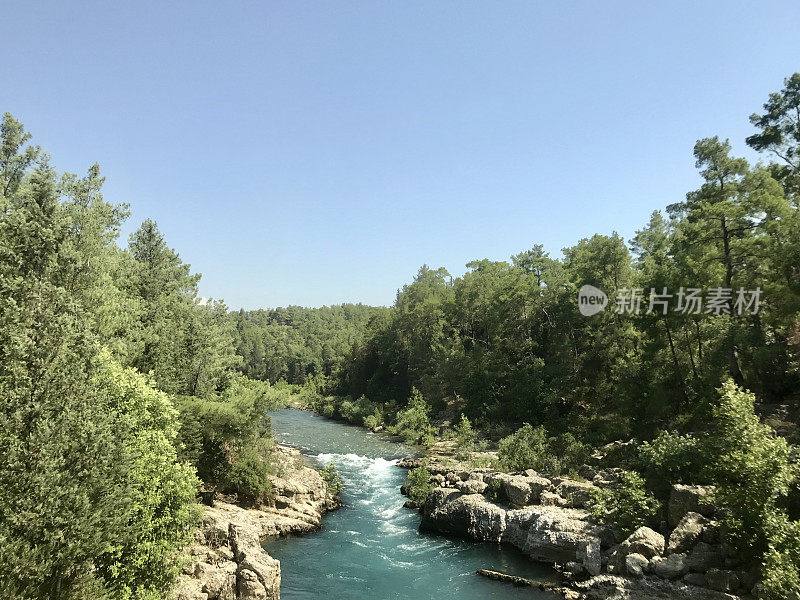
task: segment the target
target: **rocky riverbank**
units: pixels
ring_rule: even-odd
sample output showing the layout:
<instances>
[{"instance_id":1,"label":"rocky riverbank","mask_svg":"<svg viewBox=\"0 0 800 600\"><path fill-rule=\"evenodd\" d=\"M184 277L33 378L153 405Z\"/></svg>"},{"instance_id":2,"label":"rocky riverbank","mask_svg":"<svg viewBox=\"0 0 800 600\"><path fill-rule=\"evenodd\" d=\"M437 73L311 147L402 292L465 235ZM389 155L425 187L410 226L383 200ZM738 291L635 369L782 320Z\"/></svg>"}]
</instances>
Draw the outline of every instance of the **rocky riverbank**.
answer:
<instances>
[{"instance_id":1,"label":"rocky riverbank","mask_svg":"<svg viewBox=\"0 0 800 600\"><path fill-rule=\"evenodd\" d=\"M189 552L189 559L178 581L176 600L278 600L280 596L281 567L279 561L273 558L262 548L261 543L266 537L310 533L321 528L323 513L338 507L338 500L329 495L326 483L317 471L309 466L298 450L284 446L277 446L278 475L270 477L275 496L270 505L248 508L215 500L212 506L206 507L202 521Z\"/></svg>"},{"instance_id":2,"label":"rocky riverbank","mask_svg":"<svg viewBox=\"0 0 800 600\"><path fill-rule=\"evenodd\" d=\"M510 474L484 469L458 469L433 461L429 466L434 487L419 510L422 514L422 526L431 530L478 540L511 544L535 560L552 564L564 575L565 587L559 591L567 598L585 600L732 600L758 591L755 573L749 569L721 542L713 507L706 502L707 487L673 486L666 521L658 532L644 526L623 540L608 527L593 522L588 510L593 488L616 485L614 471L586 472L592 480L578 481L563 477L547 477L531 470ZM405 459L398 464L407 468L418 466L421 459Z\"/></svg>"}]
</instances>

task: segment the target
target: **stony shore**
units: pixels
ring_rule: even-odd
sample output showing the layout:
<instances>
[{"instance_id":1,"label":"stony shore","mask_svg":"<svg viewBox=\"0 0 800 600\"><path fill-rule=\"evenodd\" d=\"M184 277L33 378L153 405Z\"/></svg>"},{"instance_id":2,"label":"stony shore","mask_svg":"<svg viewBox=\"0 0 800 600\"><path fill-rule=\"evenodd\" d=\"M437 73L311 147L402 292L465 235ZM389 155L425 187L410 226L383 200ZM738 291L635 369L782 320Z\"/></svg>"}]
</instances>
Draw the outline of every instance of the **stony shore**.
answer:
<instances>
[{"instance_id":1,"label":"stony shore","mask_svg":"<svg viewBox=\"0 0 800 600\"><path fill-rule=\"evenodd\" d=\"M516 547L534 560L551 564L563 575L564 585L557 591L570 600L733 600L758 592L755 576L720 540L719 527L714 518L714 509L705 499L710 490L697 486L673 486L667 518L658 531L643 527L624 539L616 532L593 521L587 509L594 488L616 485L615 471L597 471L587 467L585 482L563 477L547 477L532 470L510 474L484 469L461 469L435 460L429 463L433 488L420 508L422 526L433 531L484 541L506 543ZM398 465L407 468L418 466L422 459L405 459Z\"/></svg>"},{"instance_id":2,"label":"stony shore","mask_svg":"<svg viewBox=\"0 0 800 600\"><path fill-rule=\"evenodd\" d=\"M189 560L183 570L176 589L176 600L278 600L280 596L281 567L279 561L271 557L260 545L266 537L308 533L318 530L322 524L322 514L339 506L328 493L327 486L318 471L308 466L299 451L291 447L276 446L280 474L271 477L275 498L271 505L247 508L215 500L212 506L207 506L193 543L189 549Z\"/></svg>"}]
</instances>

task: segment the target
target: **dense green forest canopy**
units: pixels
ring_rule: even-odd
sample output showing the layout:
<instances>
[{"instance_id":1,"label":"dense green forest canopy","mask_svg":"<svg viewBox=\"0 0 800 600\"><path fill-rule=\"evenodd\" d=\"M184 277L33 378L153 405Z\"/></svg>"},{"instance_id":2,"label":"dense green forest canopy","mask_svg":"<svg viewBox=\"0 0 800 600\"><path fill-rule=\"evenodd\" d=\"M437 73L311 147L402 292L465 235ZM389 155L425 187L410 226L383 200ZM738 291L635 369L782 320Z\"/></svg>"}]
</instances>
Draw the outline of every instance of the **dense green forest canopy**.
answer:
<instances>
[{"instance_id":1,"label":"dense green forest canopy","mask_svg":"<svg viewBox=\"0 0 800 600\"><path fill-rule=\"evenodd\" d=\"M330 376L338 372L342 360L352 347L360 344L366 324L373 316L389 310L358 304L344 304L317 308L307 308L296 306L266 310L239 311L231 315L234 326L234 344L238 355L242 357L241 371L251 378L276 382L282 379L291 384L303 384L309 376Z\"/></svg>"}]
</instances>

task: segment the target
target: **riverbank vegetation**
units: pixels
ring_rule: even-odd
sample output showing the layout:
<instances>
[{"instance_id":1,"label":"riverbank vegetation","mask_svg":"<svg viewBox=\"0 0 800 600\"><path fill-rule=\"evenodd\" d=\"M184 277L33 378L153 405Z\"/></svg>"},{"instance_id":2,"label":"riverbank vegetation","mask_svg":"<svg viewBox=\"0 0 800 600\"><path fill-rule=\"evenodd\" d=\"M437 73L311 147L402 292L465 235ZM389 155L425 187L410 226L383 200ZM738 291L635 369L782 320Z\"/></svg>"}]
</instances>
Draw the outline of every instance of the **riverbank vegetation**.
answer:
<instances>
[{"instance_id":1,"label":"riverbank vegetation","mask_svg":"<svg viewBox=\"0 0 800 600\"><path fill-rule=\"evenodd\" d=\"M198 277L168 245L154 222L146 219L123 248L116 244L129 207L103 199L103 178L96 164L83 176L58 173L18 120L5 113L0 130L0 400L0 578L0 595L5 598L80 599L85 598L160 599L168 596L181 564L181 548L191 539L200 513L196 498L200 486L257 501L268 497L271 441L266 410L285 399L282 388L247 379L235 370L242 362L235 352L231 320L222 302L201 302L197 297Z\"/></svg>"}]
</instances>

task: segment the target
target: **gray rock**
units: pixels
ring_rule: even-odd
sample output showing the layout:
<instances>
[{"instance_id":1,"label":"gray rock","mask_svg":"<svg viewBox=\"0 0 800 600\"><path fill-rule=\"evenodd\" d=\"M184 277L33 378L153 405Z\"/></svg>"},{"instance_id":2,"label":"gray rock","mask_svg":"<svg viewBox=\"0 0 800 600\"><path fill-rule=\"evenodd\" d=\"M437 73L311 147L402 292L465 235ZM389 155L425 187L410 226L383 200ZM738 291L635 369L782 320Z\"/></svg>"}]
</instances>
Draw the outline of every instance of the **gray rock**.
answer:
<instances>
[{"instance_id":1,"label":"gray rock","mask_svg":"<svg viewBox=\"0 0 800 600\"><path fill-rule=\"evenodd\" d=\"M638 579L628 578L611 575L600 575L583 582L578 583L574 586L582 592L581 600L739 600L734 596L724 593L686 584L680 581L671 581L649 576Z\"/></svg>"},{"instance_id":2,"label":"gray rock","mask_svg":"<svg viewBox=\"0 0 800 600\"><path fill-rule=\"evenodd\" d=\"M255 572L246 569L239 572L237 577L238 593L239 600L267 600L268 596L267 591Z\"/></svg>"},{"instance_id":3,"label":"gray rock","mask_svg":"<svg viewBox=\"0 0 800 600\"><path fill-rule=\"evenodd\" d=\"M620 544L620 548L625 548L625 554L637 553L651 559L664 553L665 543L664 536L647 527L641 527L635 531L625 540Z\"/></svg>"},{"instance_id":4,"label":"gray rock","mask_svg":"<svg viewBox=\"0 0 800 600\"><path fill-rule=\"evenodd\" d=\"M667 547L667 554L677 553L681 553L689 551L702 535L706 520L702 515L692 512L688 512L681 520L670 535Z\"/></svg>"},{"instance_id":5,"label":"gray rock","mask_svg":"<svg viewBox=\"0 0 800 600\"><path fill-rule=\"evenodd\" d=\"M701 573L687 573L682 580L686 583L690 585L698 586L702 587L706 585L705 578L705 574Z\"/></svg>"},{"instance_id":6,"label":"gray rock","mask_svg":"<svg viewBox=\"0 0 800 600\"><path fill-rule=\"evenodd\" d=\"M568 503L556 493L547 491L542 491L539 497L539 501L542 506L548 506L565 507Z\"/></svg>"},{"instance_id":7,"label":"gray rock","mask_svg":"<svg viewBox=\"0 0 800 600\"><path fill-rule=\"evenodd\" d=\"M723 568L725 558L723 550L718 546L713 546L702 541L697 543L688 555L686 561L687 565L691 571L704 573L711 568Z\"/></svg>"},{"instance_id":8,"label":"gray rock","mask_svg":"<svg viewBox=\"0 0 800 600\"><path fill-rule=\"evenodd\" d=\"M713 489L711 486L693 486L677 484L672 486L668 507L668 522L670 527L675 527L687 513L692 512L698 513L707 517L713 516L714 510L707 498Z\"/></svg>"},{"instance_id":9,"label":"gray rock","mask_svg":"<svg viewBox=\"0 0 800 600\"><path fill-rule=\"evenodd\" d=\"M553 486L550 480L537 474L531 470L527 470L526 473L526 479L531 490L531 501L537 501L543 492L551 490ZM534 474L528 474L532 472Z\"/></svg>"},{"instance_id":10,"label":"gray rock","mask_svg":"<svg viewBox=\"0 0 800 600\"><path fill-rule=\"evenodd\" d=\"M564 571L573 575L578 576L583 575L586 571L585 567L581 563L572 561L566 563L563 567Z\"/></svg>"},{"instance_id":11,"label":"gray rock","mask_svg":"<svg viewBox=\"0 0 800 600\"><path fill-rule=\"evenodd\" d=\"M739 576L736 572L728 570L722 570L713 568L708 570L705 575L706 585L711 589L723 592L734 592L739 588L740 584Z\"/></svg>"},{"instance_id":12,"label":"gray rock","mask_svg":"<svg viewBox=\"0 0 800 600\"><path fill-rule=\"evenodd\" d=\"M558 495L565 499L570 507L577 508L585 508L590 504L595 486L588 482L580 482L568 479L563 479L557 486L555 490Z\"/></svg>"},{"instance_id":13,"label":"gray rock","mask_svg":"<svg viewBox=\"0 0 800 600\"><path fill-rule=\"evenodd\" d=\"M636 578L642 578L648 567L649 563L648 559L642 555L637 553L633 553L626 556L625 561L625 572L630 576Z\"/></svg>"},{"instance_id":14,"label":"gray rock","mask_svg":"<svg viewBox=\"0 0 800 600\"><path fill-rule=\"evenodd\" d=\"M486 489L488 487L487 484L480 480L475 480L471 479L466 481L461 481L456 484L456 488L462 492L466 494L482 494Z\"/></svg>"},{"instance_id":15,"label":"gray rock","mask_svg":"<svg viewBox=\"0 0 800 600\"><path fill-rule=\"evenodd\" d=\"M576 509L539 506L508 510L477 494L466 495L450 488L435 488L428 496L422 508L422 528L483 541L504 542L514 546L535 560L552 563L579 562L590 573L599 573L601 566L601 540L609 537L607 529L591 523L588 512Z\"/></svg>"},{"instance_id":16,"label":"gray rock","mask_svg":"<svg viewBox=\"0 0 800 600\"><path fill-rule=\"evenodd\" d=\"M685 574L688 570L686 563L686 554L672 554L666 557L658 557L653 559L650 563L651 571L658 576L665 579L673 580L678 578Z\"/></svg>"},{"instance_id":17,"label":"gray rock","mask_svg":"<svg viewBox=\"0 0 800 600\"><path fill-rule=\"evenodd\" d=\"M532 490L527 477L521 476L510 476L503 480L503 491L505 495L512 504L519 506L525 506L529 504L533 495Z\"/></svg>"}]
</instances>

